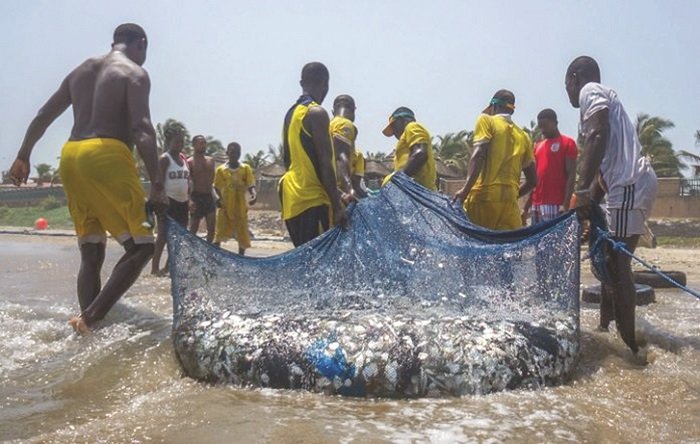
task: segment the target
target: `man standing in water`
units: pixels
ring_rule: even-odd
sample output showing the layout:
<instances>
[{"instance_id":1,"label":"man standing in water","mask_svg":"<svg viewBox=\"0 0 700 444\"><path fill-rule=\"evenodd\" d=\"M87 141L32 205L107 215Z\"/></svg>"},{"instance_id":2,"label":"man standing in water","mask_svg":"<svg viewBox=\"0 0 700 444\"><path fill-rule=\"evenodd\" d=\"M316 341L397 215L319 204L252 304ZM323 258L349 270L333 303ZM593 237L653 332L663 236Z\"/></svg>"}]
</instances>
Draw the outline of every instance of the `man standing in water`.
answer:
<instances>
[{"instance_id":1,"label":"man standing in water","mask_svg":"<svg viewBox=\"0 0 700 444\"><path fill-rule=\"evenodd\" d=\"M30 169L30 155L34 146L53 121L72 105L74 117L74 123L69 140L62 149L60 165L61 178L78 238L81 258L77 289L81 312L68 322L79 333L87 333L132 285L154 252L152 231L146 224L145 194L140 182L130 147L136 145L151 180L150 203L160 212L167 204L158 164L155 134L150 118L149 103L150 78L142 66L146 59L147 39L144 30L136 24L122 24L114 32L112 49L108 54L89 59L73 70L39 111L30 124L17 157L10 170L10 176L16 185L26 182ZM117 264L105 285L101 287L100 274L105 256L106 230L121 243L126 251Z\"/></svg>"},{"instance_id":2,"label":"man standing in water","mask_svg":"<svg viewBox=\"0 0 700 444\"><path fill-rule=\"evenodd\" d=\"M333 102L333 118L330 122L330 132L332 139L340 188L343 192L342 200L348 202L357 198L366 197L366 194L361 185L362 176L364 172L364 160L361 154L356 149L355 143L357 135L357 129L354 123L356 109L354 99L348 95L339 95Z\"/></svg>"},{"instance_id":3,"label":"man standing in water","mask_svg":"<svg viewBox=\"0 0 700 444\"><path fill-rule=\"evenodd\" d=\"M327 94L329 86L329 73L324 64L317 62L312 62L305 65L302 70L300 84L303 91L302 95L286 114L283 127L283 138L284 160L287 171L280 180L280 194L282 202L282 215L293 243L297 247L317 237L330 228L330 214L335 225L346 226L346 216L336 184L335 163L329 130L329 118L327 112L320 105Z\"/></svg>"},{"instance_id":4,"label":"man standing in water","mask_svg":"<svg viewBox=\"0 0 700 444\"><path fill-rule=\"evenodd\" d=\"M430 134L424 126L418 123L412 110L406 107L399 107L390 115L388 123L382 133L387 137L393 136L398 140L394 154L394 172L402 171L425 187L433 191L437 191L437 182L436 167L434 159L431 138ZM384 184L390 180L391 175L384 179Z\"/></svg>"},{"instance_id":5,"label":"man standing in water","mask_svg":"<svg viewBox=\"0 0 700 444\"><path fill-rule=\"evenodd\" d=\"M531 141L527 134L510 118L515 109L515 98L513 93L504 89L496 92L487 107L477 119L474 134L474 151L469 164L467 178L464 185L455 195L454 200L464 204L465 211L471 220L478 225L495 230L511 230L523 227L518 199L531 191L538 184ZM525 174L525 183L520 185L521 171Z\"/></svg>"},{"instance_id":6,"label":"man standing in water","mask_svg":"<svg viewBox=\"0 0 700 444\"><path fill-rule=\"evenodd\" d=\"M166 194L168 198L168 208L166 214L183 227L187 229L188 217L189 185L189 171L186 160L182 152L184 145L184 136L182 130L176 127L170 127L165 130L164 140L167 151L160 156L159 165L162 176ZM158 230L152 264L151 275L161 275L166 273L168 269L167 263L163 270L159 269L161 256L166 242L166 217L161 215L158 219Z\"/></svg>"},{"instance_id":7,"label":"man standing in water","mask_svg":"<svg viewBox=\"0 0 700 444\"><path fill-rule=\"evenodd\" d=\"M583 218L589 217L592 203L599 203L605 195L607 202L609 227L616 241L623 242L629 251L634 252L640 237L644 232L645 221L650 213L657 190L657 179L654 171L648 160L641 155L641 148L634 125L615 92L609 88L600 84L601 77L598 63L590 57L582 56L577 58L569 65L565 77L565 86L570 102L574 108L580 108L580 125L584 138L582 172L572 199L572 205ZM606 331L613 318L623 340L636 355L639 350L636 340L635 323L636 292L631 269L631 258L605 244L608 251L607 268L611 283L602 286L600 310L600 329Z\"/></svg>"},{"instance_id":8,"label":"man standing in water","mask_svg":"<svg viewBox=\"0 0 700 444\"><path fill-rule=\"evenodd\" d=\"M251 247L251 241L248 226L248 204L255 204L256 198L255 177L252 169L248 164L240 163L241 147L237 142L231 142L226 149L229 160L226 164L219 166L215 171L214 186L220 198L220 207L217 212L216 221L216 232L213 244L217 246L234 236L238 243L238 253L243 256L246 249Z\"/></svg>"},{"instance_id":9,"label":"man standing in water","mask_svg":"<svg viewBox=\"0 0 700 444\"><path fill-rule=\"evenodd\" d=\"M205 137L201 135L197 135L192 140L194 154L188 160L188 165L192 182L192 186L190 206L190 231L196 234L202 218L205 218L207 226L207 242L212 242L215 234L216 208L213 184L215 169L215 164L212 158L205 155L207 145Z\"/></svg>"},{"instance_id":10,"label":"man standing in water","mask_svg":"<svg viewBox=\"0 0 700 444\"><path fill-rule=\"evenodd\" d=\"M534 151L537 175L537 185L530 195L523 211L522 218L524 224L529 212L533 224L553 219L569 209L569 202L574 188L576 176L576 160L578 153L576 142L571 138L560 133L558 127L557 114L551 109L544 109L537 115L537 123L545 139L536 143Z\"/></svg>"}]
</instances>

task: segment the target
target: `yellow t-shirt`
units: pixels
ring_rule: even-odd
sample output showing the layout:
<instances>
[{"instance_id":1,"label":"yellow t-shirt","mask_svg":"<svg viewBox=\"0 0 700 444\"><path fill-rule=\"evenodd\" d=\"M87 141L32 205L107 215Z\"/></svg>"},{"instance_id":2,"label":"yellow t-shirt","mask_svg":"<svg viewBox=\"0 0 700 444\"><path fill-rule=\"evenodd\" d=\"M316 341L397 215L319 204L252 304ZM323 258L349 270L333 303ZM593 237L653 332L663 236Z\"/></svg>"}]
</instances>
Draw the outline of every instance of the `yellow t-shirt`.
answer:
<instances>
[{"instance_id":1,"label":"yellow t-shirt","mask_svg":"<svg viewBox=\"0 0 700 444\"><path fill-rule=\"evenodd\" d=\"M322 185L317 168L318 163L311 133L302 125L310 107L318 105L309 96L302 96L289 111L285 119L285 125L283 129L283 139L288 163L286 172L280 180L282 203L282 214L283 220L288 220L311 208L322 205L330 206L330 199ZM332 152L331 164L335 175L335 157Z\"/></svg>"},{"instance_id":2,"label":"yellow t-shirt","mask_svg":"<svg viewBox=\"0 0 700 444\"><path fill-rule=\"evenodd\" d=\"M485 165L470 193L468 200L479 201L499 202L517 200L522 169L535 160L531 141L527 134L507 116L480 114L475 125L474 138L474 144L485 141L489 142Z\"/></svg>"},{"instance_id":3,"label":"yellow t-shirt","mask_svg":"<svg viewBox=\"0 0 700 444\"><path fill-rule=\"evenodd\" d=\"M346 143L351 147L354 147L357 135L357 129L352 121L342 116L335 116L330 122L329 127L331 138L338 138Z\"/></svg>"},{"instance_id":4,"label":"yellow t-shirt","mask_svg":"<svg viewBox=\"0 0 700 444\"><path fill-rule=\"evenodd\" d=\"M229 167L228 162L218 167L215 172L214 181L214 187L219 191L223 209L225 209L227 215L232 218L245 213L248 207L247 190L251 187L255 185L255 178L253 170L248 164L240 163L238 167L234 169Z\"/></svg>"},{"instance_id":5,"label":"yellow t-shirt","mask_svg":"<svg viewBox=\"0 0 700 444\"><path fill-rule=\"evenodd\" d=\"M431 138L426 128L416 122L410 122L399 139L395 149L394 166L394 170L398 171L403 169L410 158L411 152L411 147L417 144L426 144L427 148L427 159L425 163L414 176L413 179L425 187L434 191L437 189L436 182L437 178L436 169L433 153Z\"/></svg>"},{"instance_id":6,"label":"yellow t-shirt","mask_svg":"<svg viewBox=\"0 0 700 444\"><path fill-rule=\"evenodd\" d=\"M360 177L364 177L365 167L365 160L362 152L356 149L355 148L353 155L351 166L351 174Z\"/></svg>"}]
</instances>

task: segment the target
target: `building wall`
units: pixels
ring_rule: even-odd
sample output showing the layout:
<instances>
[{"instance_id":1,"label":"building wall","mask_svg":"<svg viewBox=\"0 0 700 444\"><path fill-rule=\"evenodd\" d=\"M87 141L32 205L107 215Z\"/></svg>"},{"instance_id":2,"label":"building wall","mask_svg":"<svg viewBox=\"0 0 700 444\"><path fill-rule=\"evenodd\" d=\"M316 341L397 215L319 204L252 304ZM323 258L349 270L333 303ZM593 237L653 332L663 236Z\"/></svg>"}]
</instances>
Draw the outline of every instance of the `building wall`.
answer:
<instances>
[{"instance_id":1,"label":"building wall","mask_svg":"<svg viewBox=\"0 0 700 444\"><path fill-rule=\"evenodd\" d=\"M654 218L700 218L700 193L696 193L681 196L681 179L675 178L660 178L658 181L658 187L656 200L653 207L651 217Z\"/></svg>"},{"instance_id":2,"label":"building wall","mask_svg":"<svg viewBox=\"0 0 700 444\"><path fill-rule=\"evenodd\" d=\"M689 194L686 190L681 197L681 179L675 178L659 178L657 196L651 216L653 218L700 218L700 188L695 192L693 187ZM1 186L0 191L0 204L8 206L31 206L37 204L49 196L53 196L65 202L65 196L61 186L45 187L27 187ZM250 209L281 210L281 206L277 190L277 179L267 180L258 179L257 183L258 193L258 202ZM452 195L463 185L464 179L454 180L440 179L440 191L445 194ZM148 194L149 184L144 182L144 188Z\"/></svg>"}]
</instances>

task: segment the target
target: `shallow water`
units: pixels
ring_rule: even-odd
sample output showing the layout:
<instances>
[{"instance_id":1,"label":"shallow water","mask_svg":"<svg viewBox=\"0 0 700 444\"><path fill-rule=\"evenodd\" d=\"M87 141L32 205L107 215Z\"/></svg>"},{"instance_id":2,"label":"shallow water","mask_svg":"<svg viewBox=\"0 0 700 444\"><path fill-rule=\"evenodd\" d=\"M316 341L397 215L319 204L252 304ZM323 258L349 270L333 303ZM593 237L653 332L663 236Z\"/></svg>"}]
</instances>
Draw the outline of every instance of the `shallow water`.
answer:
<instances>
[{"instance_id":1,"label":"shallow water","mask_svg":"<svg viewBox=\"0 0 700 444\"><path fill-rule=\"evenodd\" d=\"M109 315L100 330L88 337L76 337L65 322L78 309L74 291L78 257L74 240L0 235L2 285L0 295L0 440L31 442L255 442L385 442L389 441L480 442L700 442L700 302L675 290L657 290L657 303L638 309L639 329L649 342L650 365L643 367L631 363L630 355L616 335L596 332L597 306L582 304L582 361L569 385L535 391L518 391L462 398L401 401L348 399L306 393L210 386L184 377L172 351L170 335L171 307L168 279L143 277ZM111 242L105 268L113 266L120 253L119 247ZM698 271L689 275L690 286L700 288ZM698 260L688 266L698 270Z\"/></svg>"}]
</instances>

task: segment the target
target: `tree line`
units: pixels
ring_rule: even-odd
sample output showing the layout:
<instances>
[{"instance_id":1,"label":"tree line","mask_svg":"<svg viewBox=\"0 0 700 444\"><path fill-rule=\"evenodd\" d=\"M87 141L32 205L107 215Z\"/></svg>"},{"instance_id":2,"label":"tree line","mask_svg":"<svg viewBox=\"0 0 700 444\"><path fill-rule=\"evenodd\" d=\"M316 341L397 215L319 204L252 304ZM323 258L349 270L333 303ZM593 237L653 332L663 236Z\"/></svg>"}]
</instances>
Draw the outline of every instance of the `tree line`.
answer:
<instances>
[{"instance_id":1,"label":"tree line","mask_svg":"<svg viewBox=\"0 0 700 444\"><path fill-rule=\"evenodd\" d=\"M675 150L670 140L664 135L665 131L674 128L674 123L670 120L642 113L636 117L636 129L642 149L642 154L650 159L658 177L683 177L682 172L689 167L700 165L700 156L686 150ZM434 155L460 174L466 175L469 160L473 152L473 131L462 130L458 132L436 136L433 140ZM242 160L256 170L272 164L283 164L283 151L282 144L275 145L269 144L268 149L246 154ZM185 154L191 154L191 135L183 122L170 118L156 125L156 140L159 152L164 152L165 148L164 132L168 127L178 127L185 137ZM37 174L35 180L40 183L57 183L60 179L58 168L46 163L34 165ZM225 159L226 151L221 141L212 136L205 136L207 143L206 154L221 160ZM528 127L524 125L523 129L535 143L543 138L535 122L531 121ZM367 159L387 161L392 157L390 153L378 151L364 153ZM144 166L136 151L133 151L141 177L147 177ZM2 184L11 183L7 171L2 171ZM694 133L696 146L700 146L700 129ZM578 135L579 151L582 147L582 136Z\"/></svg>"}]
</instances>

